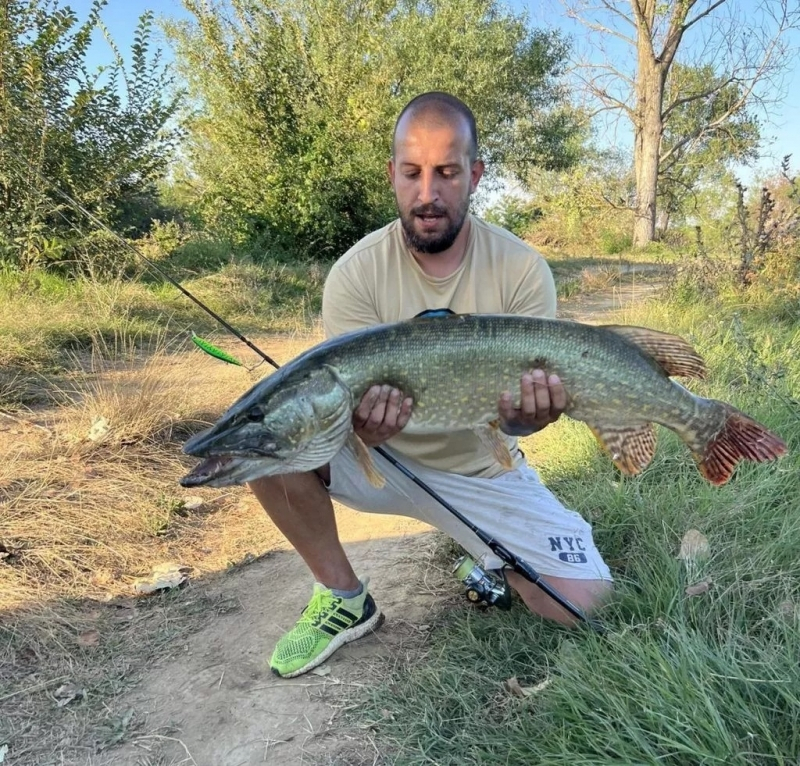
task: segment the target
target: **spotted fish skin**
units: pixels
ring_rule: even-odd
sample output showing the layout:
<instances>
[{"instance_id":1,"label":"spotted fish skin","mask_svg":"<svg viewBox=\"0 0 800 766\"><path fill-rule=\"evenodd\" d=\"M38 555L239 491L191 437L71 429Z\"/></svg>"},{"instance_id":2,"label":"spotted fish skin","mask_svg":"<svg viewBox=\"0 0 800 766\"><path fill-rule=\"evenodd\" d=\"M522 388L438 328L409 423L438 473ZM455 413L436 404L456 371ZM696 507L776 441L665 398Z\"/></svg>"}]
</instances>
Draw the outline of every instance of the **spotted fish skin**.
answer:
<instances>
[{"instance_id":1,"label":"spotted fish skin","mask_svg":"<svg viewBox=\"0 0 800 766\"><path fill-rule=\"evenodd\" d=\"M211 469L201 476L190 474L185 483L224 486L226 473L236 473L235 483L241 483L258 470L262 476L314 469L328 463L352 434L352 413L365 392L374 384L389 384L413 399L413 412L405 431L416 433L445 432L473 427L479 434L497 427L499 397L505 390L516 394L518 404L520 376L536 368L559 376L567 393L566 415L587 423L622 472L634 476L649 464L655 451L654 422L675 431L693 452L702 474L715 485L727 482L739 460L774 460L786 451L785 444L767 429L726 403L695 396L670 376L703 377L706 372L702 358L681 338L644 328L614 325L596 326L561 320L510 315L451 315L425 317L358 330L320 343L251 388L205 433L192 438L183 449L188 454L211 459ZM220 457L248 460L249 470L228 471L213 462Z\"/></svg>"}]
</instances>

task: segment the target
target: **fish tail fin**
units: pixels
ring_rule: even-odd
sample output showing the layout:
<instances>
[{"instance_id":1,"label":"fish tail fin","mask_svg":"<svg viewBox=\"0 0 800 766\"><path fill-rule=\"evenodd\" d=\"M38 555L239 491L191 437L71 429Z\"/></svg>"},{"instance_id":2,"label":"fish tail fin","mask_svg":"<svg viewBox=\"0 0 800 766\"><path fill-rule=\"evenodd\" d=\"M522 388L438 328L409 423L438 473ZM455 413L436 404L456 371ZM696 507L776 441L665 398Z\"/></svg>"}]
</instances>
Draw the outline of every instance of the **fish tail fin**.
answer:
<instances>
[{"instance_id":1,"label":"fish tail fin","mask_svg":"<svg viewBox=\"0 0 800 766\"><path fill-rule=\"evenodd\" d=\"M723 402L713 402L725 410L724 426L704 444L701 450L693 451L701 474L714 485L722 485L730 479L737 464L744 459L756 462L765 462L777 459L787 452L787 447L783 440L756 421L735 408Z\"/></svg>"}]
</instances>

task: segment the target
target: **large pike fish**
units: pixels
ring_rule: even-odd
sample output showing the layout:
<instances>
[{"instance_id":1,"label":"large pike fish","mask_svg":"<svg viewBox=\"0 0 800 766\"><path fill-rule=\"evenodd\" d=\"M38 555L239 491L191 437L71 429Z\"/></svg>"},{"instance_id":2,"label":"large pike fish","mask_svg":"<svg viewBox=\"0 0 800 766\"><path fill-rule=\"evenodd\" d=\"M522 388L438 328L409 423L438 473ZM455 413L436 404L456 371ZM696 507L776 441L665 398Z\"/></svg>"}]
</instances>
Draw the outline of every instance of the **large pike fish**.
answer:
<instances>
[{"instance_id":1,"label":"large pike fish","mask_svg":"<svg viewBox=\"0 0 800 766\"><path fill-rule=\"evenodd\" d=\"M230 407L213 427L186 442L183 452L206 459L180 481L185 486L241 484L262 476L309 471L327 464L350 439L370 480L379 487L383 479L370 463L369 452L353 433L352 416L364 393L374 384L389 384L413 399L413 412L405 431L416 433L444 432L473 428L502 464L510 467L511 457L499 431L498 402L503 391L516 392L518 406L521 374L539 368L562 379L569 400L564 413L587 424L623 474L636 475L650 463L656 449L655 422L675 431L689 447L703 476L715 485L727 482L739 460L770 461L785 453L786 445L763 426L727 403L695 396L669 376L700 378L706 374L702 357L682 338L634 326L593 326L561 320L507 315L437 315L359 330L322 342L253 386Z\"/></svg>"}]
</instances>

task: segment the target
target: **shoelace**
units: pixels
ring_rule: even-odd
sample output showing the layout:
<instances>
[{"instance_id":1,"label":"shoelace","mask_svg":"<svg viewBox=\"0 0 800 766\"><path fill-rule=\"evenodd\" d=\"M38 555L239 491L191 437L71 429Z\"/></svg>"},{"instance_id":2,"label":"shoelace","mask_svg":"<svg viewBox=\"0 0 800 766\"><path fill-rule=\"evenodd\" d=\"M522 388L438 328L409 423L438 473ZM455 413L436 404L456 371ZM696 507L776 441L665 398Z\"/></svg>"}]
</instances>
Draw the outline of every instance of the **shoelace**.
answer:
<instances>
[{"instance_id":1,"label":"shoelace","mask_svg":"<svg viewBox=\"0 0 800 766\"><path fill-rule=\"evenodd\" d=\"M316 625L320 622L323 615L327 612L333 611L343 600L328 591L323 591L314 595L306 608L300 621Z\"/></svg>"}]
</instances>

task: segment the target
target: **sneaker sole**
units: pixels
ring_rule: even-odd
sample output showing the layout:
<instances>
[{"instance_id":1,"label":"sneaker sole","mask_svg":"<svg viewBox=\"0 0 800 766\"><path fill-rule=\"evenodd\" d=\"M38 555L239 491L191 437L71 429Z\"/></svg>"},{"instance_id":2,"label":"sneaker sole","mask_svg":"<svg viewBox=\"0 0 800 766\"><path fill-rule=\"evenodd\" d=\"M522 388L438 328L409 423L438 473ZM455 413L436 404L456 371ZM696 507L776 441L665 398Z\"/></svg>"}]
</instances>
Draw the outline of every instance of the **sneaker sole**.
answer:
<instances>
[{"instance_id":1,"label":"sneaker sole","mask_svg":"<svg viewBox=\"0 0 800 766\"><path fill-rule=\"evenodd\" d=\"M325 650L304 666L290 673L282 674L275 668L271 668L273 674L282 678L293 678L308 672L322 663L343 645L356 640L377 629L384 623L385 616L379 609L366 621L342 632L332 639Z\"/></svg>"}]
</instances>

